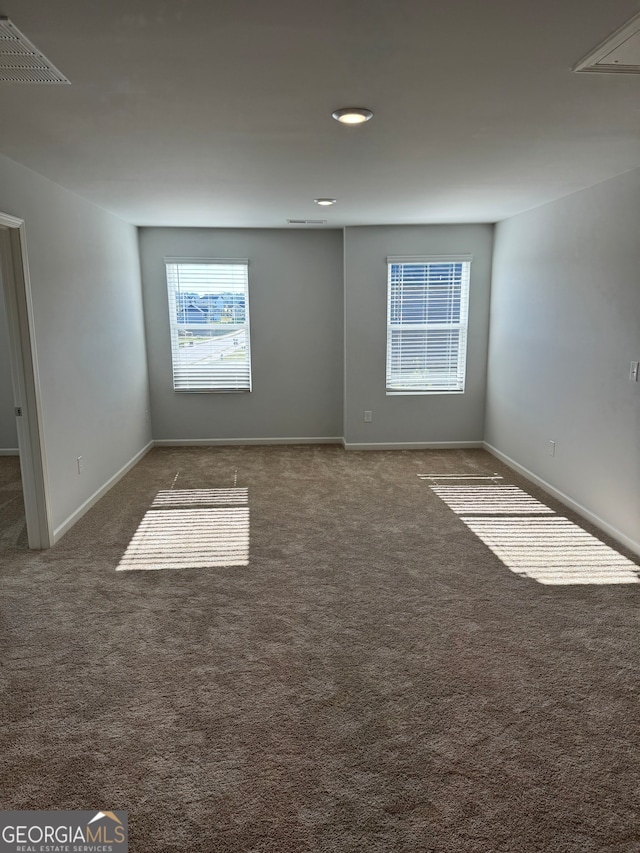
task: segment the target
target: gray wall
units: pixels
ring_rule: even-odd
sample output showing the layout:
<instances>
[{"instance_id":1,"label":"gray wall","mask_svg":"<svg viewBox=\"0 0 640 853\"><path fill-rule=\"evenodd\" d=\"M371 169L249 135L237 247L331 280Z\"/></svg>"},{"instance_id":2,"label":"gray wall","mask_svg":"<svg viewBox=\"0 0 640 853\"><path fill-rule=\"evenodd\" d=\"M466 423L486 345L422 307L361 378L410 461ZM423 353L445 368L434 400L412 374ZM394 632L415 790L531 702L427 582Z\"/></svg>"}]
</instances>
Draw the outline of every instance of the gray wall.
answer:
<instances>
[{"instance_id":1,"label":"gray wall","mask_svg":"<svg viewBox=\"0 0 640 853\"><path fill-rule=\"evenodd\" d=\"M58 527L150 441L150 424L147 416L148 392L138 250L136 229L16 163L0 155L0 211L25 220L37 349L42 393L42 410L54 528ZM84 472L79 476L75 457L84 457Z\"/></svg>"},{"instance_id":2,"label":"gray wall","mask_svg":"<svg viewBox=\"0 0 640 853\"><path fill-rule=\"evenodd\" d=\"M141 228L140 242L154 439L162 440L189 439L334 438L342 435L343 341L342 235L340 231L222 229ZM249 257L249 286L253 389L251 393L223 394L174 393L172 386L167 291L163 258L168 257Z\"/></svg>"},{"instance_id":3,"label":"gray wall","mask_svg":"<svg viewBox=\"0 0 640 853\"><path fill-rule=\"evenodd\" d=\"M10 350L9 345L6 313L1 280L0 282L0 450L16 450L18 446L17 433L14 412L14 400L10 366Z\"/></svg>"},{"instance_id":4,"label":"gray wall","mask_svg":"<svg viewBox=\"0 0 640 853\"><path fill-rule=\"evenodd\" d=\"M489 225L385 226L347 228L345 232L345 271L346 387L344 421L344 434L347 444L448 442L482 442L483 432L491 263L493 227ZM387 255L450 254L455 253L472 254L466 392L458 395L387 396L385 388ZM373 411L372 423L364 423L364 410Z\"/></svg>"},{"instance_id":5,"label":"gray wall","mask_svg":"<svg viewBox=\"0 0 640 853\"><path fill-rule=\"evenodd\" d=\"M494 255L486 439L490 444L636 543L640 543L640 384L628 381L630 362L640 360L640 171L632 172L506 221L497 226ZM555 457L549 455L549 440L557 441Z\"/></svg>"}]
</instances>

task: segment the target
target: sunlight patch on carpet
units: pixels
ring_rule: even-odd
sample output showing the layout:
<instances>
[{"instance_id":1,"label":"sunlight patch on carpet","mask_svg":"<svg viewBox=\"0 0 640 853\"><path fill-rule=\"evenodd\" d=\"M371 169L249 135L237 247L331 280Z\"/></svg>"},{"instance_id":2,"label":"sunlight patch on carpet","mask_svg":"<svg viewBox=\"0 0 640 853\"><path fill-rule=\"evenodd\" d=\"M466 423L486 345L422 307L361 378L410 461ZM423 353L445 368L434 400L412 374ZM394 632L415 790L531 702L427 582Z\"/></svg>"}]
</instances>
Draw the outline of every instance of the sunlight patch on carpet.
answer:
<instances>
[{"instance_id":1,"label":"sunlight patch on carpet","mask_svg":"<svg viewBox=\"0 0 640 853\"><path fill-rule=\"evenodd\" d=\"M598 539L517 487L510 485L449 484L443 485L433 483L429 488L462 519L465 525L483 541L505 566L515 573L548 585L593 584L627 584L640 582L640 567ZM423 479L437 480L437 475L418 475ZM449 475L450 480L465 478Z\"/></svg>"},{"instance_id":2,"label":"sunlight patch on carpet","mask_svg":"<svg viewBox=\"0 0 640 853\"><path fill-rule=\"evenodd\" d=\"M442 480L451 481L463 481L478 480L483 481L488 480L494 482L504 479L501 475L496 474L492 475L457 475L445 474L441 475L437 474L417 474L418 478L424 480L438 481Z\"/></svg>"},{"instance_id":3,"label":"sunlight patch on carpet","mask_svg":"<svg viewBox=\"0 0 640 853\"><path fill-rule=\"evenodd\" d=\"M441 486L437 485L430 487L456 514L554 514L552 510L517 487L508 485Z\"/></svg>"},{"instance_id":4,"label":"sunlight patch on carpet","mask_svg":"<svg viewBox=\"0 0 640 853\"><path fill-rule=\"evenodd\" d=\"M228 488L224 489L170 490L159 491L152 504L152 509L166 507L193 506L239 505L248 503L248 488Z\"/></svg>"},{"instance_id":5,"label":"sunlight patch on carpet","mask_svg":"<svg viewBox=\"0 0 640 853\"><path fill-rule=\"evenodd\" d=\"M158 493L131 540L117 568L118 571L225 567L230 566L247 566L249 562L249 536L250 528L247 488L200 490L167 490Z\"/></svg>"},{"instance_id":6,"label":"sunlight patch on carpet","mask_svg":"<svg viewBox=\"0 0 640 853\"><path fill-rule=\"evenodd\" d=\"M478 518L462 517L462 521L472 530L511 571L531 578L543 584L618 584L639 583L640 567L567 519L558 516L551 518Z\"/></svg>"}]
</instances>

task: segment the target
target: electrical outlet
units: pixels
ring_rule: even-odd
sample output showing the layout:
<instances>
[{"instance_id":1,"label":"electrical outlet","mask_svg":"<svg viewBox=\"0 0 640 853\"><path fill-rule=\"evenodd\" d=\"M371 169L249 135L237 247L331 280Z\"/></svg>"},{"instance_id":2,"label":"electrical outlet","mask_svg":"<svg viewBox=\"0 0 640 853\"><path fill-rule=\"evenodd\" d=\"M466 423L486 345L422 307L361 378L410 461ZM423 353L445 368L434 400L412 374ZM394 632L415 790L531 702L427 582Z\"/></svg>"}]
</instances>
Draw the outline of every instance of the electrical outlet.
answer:
<instances>
[{"instance_id":1,"label":"electrical outlet","mask_svg":"<svg viewBox=\"0 0 640 853\"><path fill-rule=\"evenodd\" d=\"M556 442L550 439L549 444L549 454L551 457L555 457Z\"/></svg>"},{"instance_id":2,"label":"electrical outlet","mask_svg":"<svg viewBox=\"0 0 640 853\"><path fill-rule=\"evenodd\" d=\"M368 423L372 422L372 411L365 411L364 414L364 421Z\"/></svg>"},{"instance_id":3,"label":"electrical outlet","mask_svg":"<svg viewBox=\"0 0 640 853\"><path fill-rule=\"evenodd\" d=\"M77 457L77 468L79 476L82 473L83 469L83 458L84 457L81 456Z\"/></svg>"}]
</instances>

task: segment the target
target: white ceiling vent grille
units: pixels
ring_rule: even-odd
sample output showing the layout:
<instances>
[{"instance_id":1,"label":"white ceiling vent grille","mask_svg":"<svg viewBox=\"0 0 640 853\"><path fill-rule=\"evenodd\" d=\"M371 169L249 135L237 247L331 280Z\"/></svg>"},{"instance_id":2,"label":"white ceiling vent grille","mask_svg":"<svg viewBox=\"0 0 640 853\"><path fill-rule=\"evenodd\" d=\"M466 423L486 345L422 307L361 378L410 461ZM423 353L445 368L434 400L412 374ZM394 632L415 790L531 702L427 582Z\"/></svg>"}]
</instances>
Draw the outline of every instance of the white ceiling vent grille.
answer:
<instances>
[{"instance_id":1,"label":"white ceiling vent grille","mask_svg":"<svg viewBox=\"0 0 640 853\"><path fill-rule=\"evenodd\" d=\"M576 72L640 74L640 13L629 21L577 63L572 70Z\"/></svg>"},{"instance_id":2,"label":"white ceiling vent grille","mask_svg":"<svg viewBox=\"0 0 640 853\"><path fill-rule=\"evenodd\" d=\"M0 83L43 83L68 84L70 81L54 67L50 61L14 26L8 18L0 16Z\"/></svg>"},{"instance_id":3,"label":"white ceiling vent grille","mask_svg":"<svg viewBox=\"0 0 640 853\"><path fill-rule=\"evenodd\" d=\"M288 219L287 223L291 225L323 225L327 223L327 219Z\"/></svg>"}]
</instances>

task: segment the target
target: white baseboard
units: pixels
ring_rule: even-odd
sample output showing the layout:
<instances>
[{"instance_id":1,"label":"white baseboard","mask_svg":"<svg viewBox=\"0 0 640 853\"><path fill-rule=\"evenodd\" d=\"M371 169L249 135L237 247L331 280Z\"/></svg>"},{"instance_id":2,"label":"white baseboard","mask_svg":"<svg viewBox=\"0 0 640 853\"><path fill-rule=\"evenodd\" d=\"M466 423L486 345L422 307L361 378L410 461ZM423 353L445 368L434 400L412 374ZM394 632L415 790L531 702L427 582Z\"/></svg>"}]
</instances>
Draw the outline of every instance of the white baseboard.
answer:
<instances>
[{"instance_id":1,"label":"white baseboard","mask_svg":"<svg viewBox=\"0 0 640 853\"><path fill-rule=\"evenodd\" d=\"M359 443L347 442L343 439L343 444L346 450L435 450L458 449L477 449L484 447L483 441L434 442L399 442Z\"/></svg>"},{"instance_id":2,"label":"white baseboard","mask_svg":"<svg viewBox=\"0 0 640 853\"><path fill-rule=\"evenodd\" d=\"M0 456L19 456L19 448L0 448Z\"/></svg>"},{"instance_id":3,"label":"white baseboard","mask_svg":"<svg viewBox=\"0 0 640 853\"><path fill-rule=\"evenodd\" d=\"M341 437L283 437L281 438L236 438L214 439L163 439L154 441L154 446L160 447L167 446L183 447L188 446L230 446L253 445L286 445L317 444L341 444L343 440Z\"/></svg>"},{"instance_id":4,"label":"white baseboard","mask_svg":"<svg viewBox=\"0 0 640 853\"><path fill-rule=\"evenodd\" d=\"M412 450L435 449L480 449L484 446L482 441L438 442L420 442L354 443L346 442L343 437L283 437L281 438L237 438L215 439L156 439L153 445L157 447L220 446L266 445L336 444L340 445L349 450Z\"/></svg>"},{"instance_id":5,"label":"white baseboard","mask_svg":"<svg viewBox=\"0 0 640 853\"><path fill-rule=\"evenodd\" d=\"M483 445L486 450L511 468L541 488L569 508L636 554L640 555L640 543L630 538L584 506L556 488L485 441Z\"/></svg>"},{"instance_id":6,"label":"white baseboard","mask_svg":"<svg viewBox=\"0 0 640 853\"><path fill-rule=\"evenodd\" d=\"M53 544L59 541L62 536L93 506L127 473L153 448L155 442L151 441L141 450L118 471L60 525L53 530Z\"/></svg>"}]
</instances>

